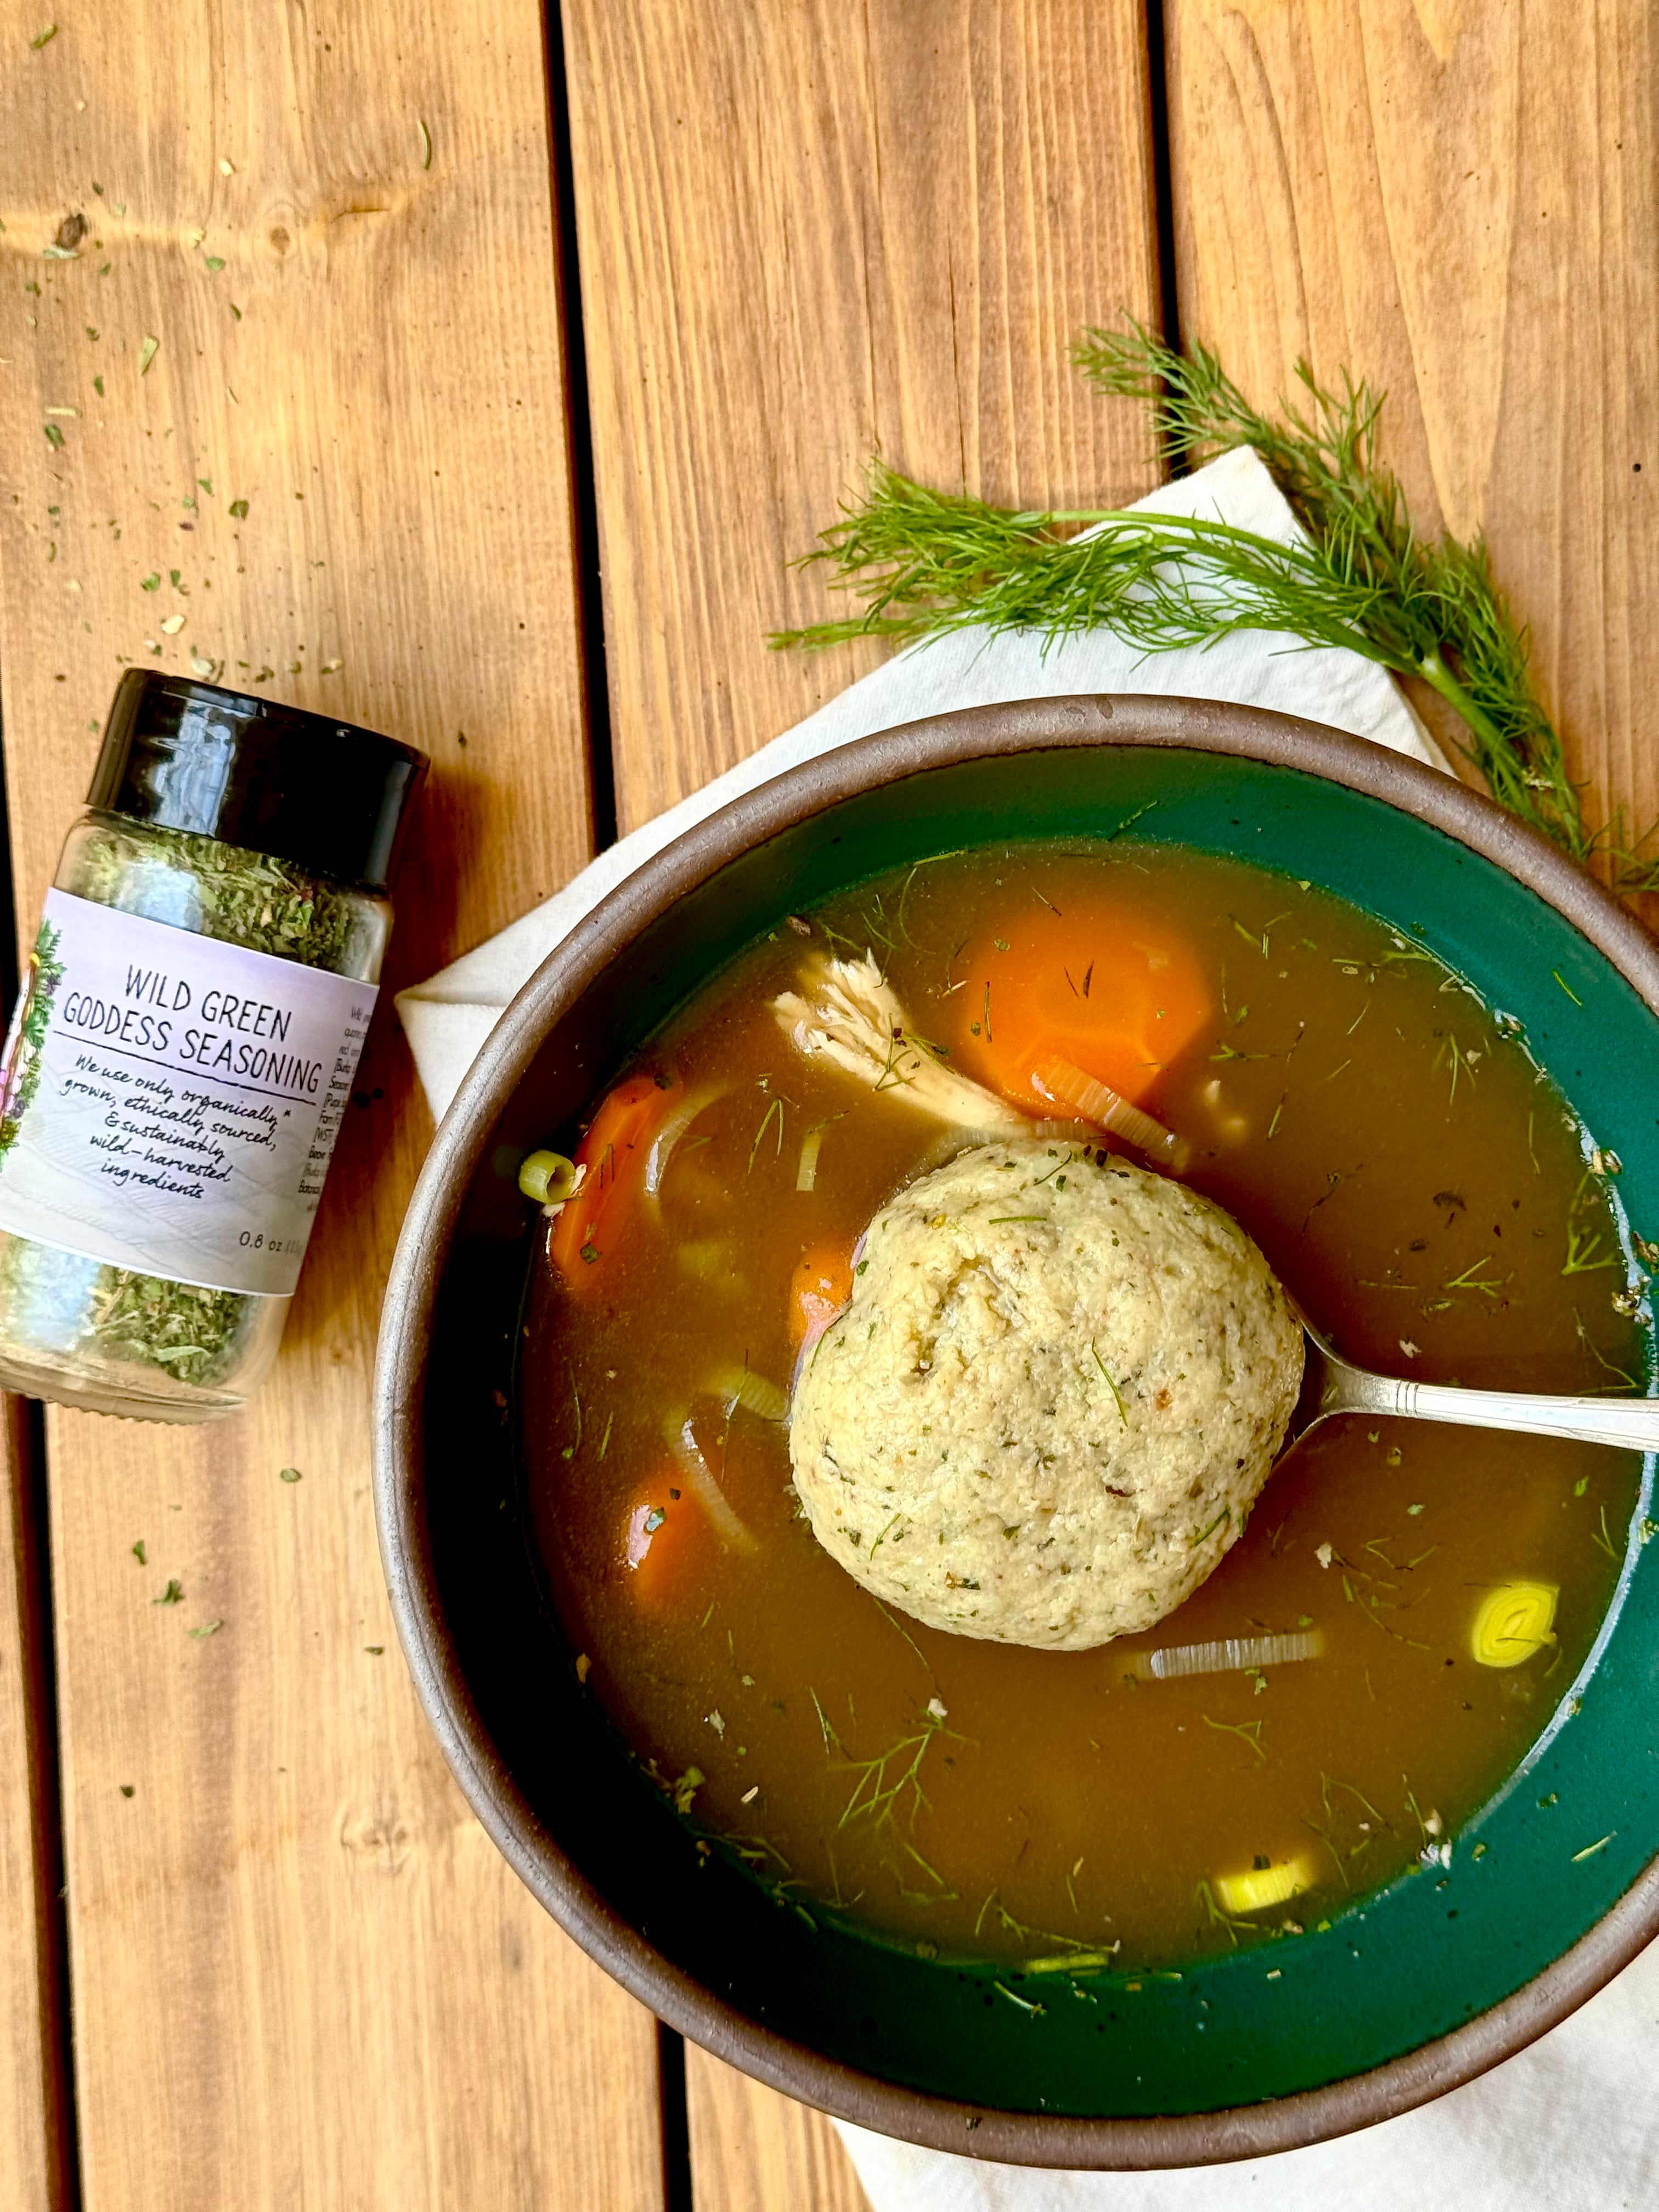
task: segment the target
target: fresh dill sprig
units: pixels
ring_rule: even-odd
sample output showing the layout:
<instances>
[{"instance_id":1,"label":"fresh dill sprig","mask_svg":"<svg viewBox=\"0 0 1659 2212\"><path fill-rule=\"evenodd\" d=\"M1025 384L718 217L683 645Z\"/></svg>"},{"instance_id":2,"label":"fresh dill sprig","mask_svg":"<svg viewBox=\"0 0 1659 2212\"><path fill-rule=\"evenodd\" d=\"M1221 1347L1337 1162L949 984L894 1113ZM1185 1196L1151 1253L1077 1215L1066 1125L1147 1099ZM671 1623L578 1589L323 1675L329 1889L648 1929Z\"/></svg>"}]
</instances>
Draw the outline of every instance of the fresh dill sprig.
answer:
<instances>
[{"instance_id":1,"label":"fresh dill sprig","mask_svg":"<svg viewBox=\"0 0 1659 2212\"><path fill-rule=\"evenodd\" d=\"M1468 733L1463 750L1498 802L1584 864L1601 854L1617 890L1659 890L1659 860L1639 858L1621 842L1621 824L1590 830L1562 744L1530 681L1528 641L1493 580L1484 542L1419 537L1397 481L1376 454L1382 396L1345 374L1339 390L1322 386L1305 361L1297 369L1307 398L1272 418L1255 410L1206 347L1179 355L1132 318L1121 329L1090 331L1073 349L1073 363L1102 394L1141 400L1170 459L1182 463L1243 445L1255 449L1279 483L1308 536L1289 545L1212 518L1103 509L1013 512L969 495L933 491L877 461L860 501L846 507L802 564L827 564L834 587L861 598L861 613L773 635L775 647L817 647L873 635L900 641L967 627L1034 630L1050 641L1106 625L1146 652L1205 646L1242 629L1290 633L1310 647L1341 646L1430 686L1459 714Z\"/></svg>"}]
</instances>

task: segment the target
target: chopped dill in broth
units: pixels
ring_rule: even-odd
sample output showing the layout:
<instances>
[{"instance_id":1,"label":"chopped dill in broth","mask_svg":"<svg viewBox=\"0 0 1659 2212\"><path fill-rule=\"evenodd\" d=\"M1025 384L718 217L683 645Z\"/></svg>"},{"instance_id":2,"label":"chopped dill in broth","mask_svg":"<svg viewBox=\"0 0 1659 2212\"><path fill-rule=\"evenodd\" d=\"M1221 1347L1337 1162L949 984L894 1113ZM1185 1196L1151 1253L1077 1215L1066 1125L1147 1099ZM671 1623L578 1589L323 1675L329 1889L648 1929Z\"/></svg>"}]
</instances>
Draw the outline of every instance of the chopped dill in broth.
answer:
<instances>
[{"instance_id":1,"label":"chopped dill in broth","mask_svg":"<svg viewBox=\"0 0 1659 2212\"><path fill-rule=\"evenodd\" d=\"M1122 1040L1149 1110L1192 1148L1184 1178L1237 1217L1292 1295L1353 1360L1425 1380L1580 1394L1645 1388L1644 1319L1613 1178L1514 1029L1411 940L1318 890L1230 860L1121 843L1077 850L1031 845L949 857L851 891L755 945L684 1006L603 1102L589 1139L601 1212L538 1237L520 1360L520 1414L533 1524L580 1673L681 1812L810 1911L830 1907L927 1951L1146 1967L1314 1923L1408 1868L1433 1864L1541 1731L1588 1655L1624 1557L1640 1462L1604 1449L1398 1421L1328 1423L1269 1479L1243 1537L1198 1591L1152 1631L1080 1652L1042 1651L939 1632L882 1606L836 1564L796 1510L783 1410L800 1339L844 1300L852 1246L881 1204L958 1141L899 1098L796 1050L769 1008L816 948L875 957L924 1036L988 1085L1029 992L1091 993L1126 942L1156 977L1176 945L1167 1006L1146 1003L1139 1020L1176 1033L1171 1051Z\"/></svg>"}]
</instances>

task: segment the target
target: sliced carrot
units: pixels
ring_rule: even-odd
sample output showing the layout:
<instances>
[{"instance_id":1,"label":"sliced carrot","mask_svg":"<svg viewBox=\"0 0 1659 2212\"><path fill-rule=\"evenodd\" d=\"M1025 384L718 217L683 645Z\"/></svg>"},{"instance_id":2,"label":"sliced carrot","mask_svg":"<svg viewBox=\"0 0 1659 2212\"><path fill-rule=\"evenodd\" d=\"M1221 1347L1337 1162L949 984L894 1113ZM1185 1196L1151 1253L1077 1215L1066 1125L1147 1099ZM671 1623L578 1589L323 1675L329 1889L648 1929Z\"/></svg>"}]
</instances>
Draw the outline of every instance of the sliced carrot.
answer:
<instances>
[{"instance_id":1,"label":"sliced carrot","mask_svg":"<svg viewBox=\"0 0 1659 2212\"><path fill-rule=\"evenodd\" d=\"M617 1562L630 1594L650 1610L668 1610L696 1595L714 1563L716 1547L706 1514L676 1470L665 1470L644 1480L633 1492L620 1524Z\"/></svg>"},{"instance_id":2,"label":"sliced carrot","mask_svg":"<svg viewBox=\"0 0 1659 2212\"><path fill-rule=\"evenodd\" d=\"M853 1288L852 1247L848 1243L826 1241L808 1247L794 1271L790 1289L789 1333L792 1347L797 1351L816 1340L850 1299Z\"/></svg>"},{"instance_id":3,"label":"sliced carrot","mask_svg":"<svg viewBox=\"0 0 1659 2212\"><path fill-rule=\"evenodd\" d=\"M653 1137L681 1094L678 1081L647 1075L627 1079L606 1095L575 1153L575 1165L585 1171L577 1195L566 1201L553 1226L550 1249L553 1261L573 1289L582 1291L603 1271L599 1264L619 1244L642 1188L644 1168Z\"/></svg>"},{"instance_id":4,"label":"sliced carrot","mask_svg":"<svg viewBox=\"0 0 1659 2212\"><path fill-rule=\"evenodd\" d=\"M1055 1101L1034 1078L1046 1060L1071 1065L1134 1105L1153 1095L1165 1070L1200 1036L1213 1018L1213 1001L1194 954L1173 927L1113 896L1080 896L1073 891L1060 912L1033 901L1030 911L1003 915L977 932L966 948L966 988L955 994L958 1034L951 1040L955 1065L1029 1110L1053 1115Z\"/></svg>"}]
</instances>

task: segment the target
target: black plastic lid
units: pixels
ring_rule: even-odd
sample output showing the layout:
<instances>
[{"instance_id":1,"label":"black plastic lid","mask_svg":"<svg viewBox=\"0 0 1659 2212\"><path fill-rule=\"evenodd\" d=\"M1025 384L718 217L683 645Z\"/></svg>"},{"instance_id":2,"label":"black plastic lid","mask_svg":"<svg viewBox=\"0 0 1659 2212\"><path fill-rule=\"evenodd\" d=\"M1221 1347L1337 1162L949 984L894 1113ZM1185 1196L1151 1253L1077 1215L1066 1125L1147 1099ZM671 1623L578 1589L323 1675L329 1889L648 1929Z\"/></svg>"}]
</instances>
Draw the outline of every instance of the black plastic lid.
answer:
<instances>
[{"instance_id":1,"label":"black plastic lid","mask_svg":"<svg viewBox=\"0 0 1659 2212\"><path fill-rule=\"evenodd\" d=\"M88 794L88 805L140 822L200 835L294 863L308 873L382 892L393 878L416 796L429 765L422 751L376 732L255 696L155 671L126 671L118 685Z\"/></svg>"}]
</instances>

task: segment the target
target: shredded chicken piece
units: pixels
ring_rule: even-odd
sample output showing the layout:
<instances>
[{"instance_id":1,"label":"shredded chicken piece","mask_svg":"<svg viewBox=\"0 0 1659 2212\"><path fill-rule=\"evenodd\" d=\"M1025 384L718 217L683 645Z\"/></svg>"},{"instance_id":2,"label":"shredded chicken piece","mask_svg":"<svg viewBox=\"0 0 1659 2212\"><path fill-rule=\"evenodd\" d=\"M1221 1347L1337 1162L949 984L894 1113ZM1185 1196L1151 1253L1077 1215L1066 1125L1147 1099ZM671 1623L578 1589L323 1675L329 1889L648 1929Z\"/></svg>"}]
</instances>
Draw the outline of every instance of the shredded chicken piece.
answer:
<instances>
[{"instance_id":1,"label":"shredded chicken piece","mask_svg":"<svg viewBox=\"0 0 1659 2212\"><path fill-rule=\"evenodd\" d=\"M872 955L854 961L812 957L801 971L801 993L784 993L771 1003L780 1025L805 1055L823 1054L842 1069L878 1092L887 1092L941 1121L981 1132L988 1137L1032 1133L1033 1121L989 1090L948 1068L933 1048L911 1032L902 1002L884 977Z\"/></svg>"}]
</instances>

